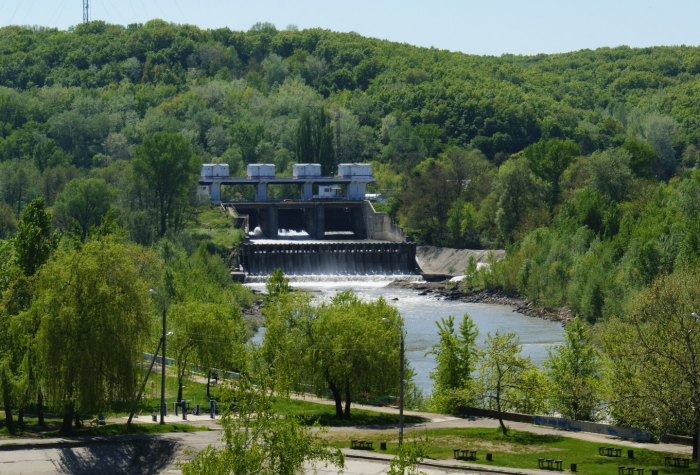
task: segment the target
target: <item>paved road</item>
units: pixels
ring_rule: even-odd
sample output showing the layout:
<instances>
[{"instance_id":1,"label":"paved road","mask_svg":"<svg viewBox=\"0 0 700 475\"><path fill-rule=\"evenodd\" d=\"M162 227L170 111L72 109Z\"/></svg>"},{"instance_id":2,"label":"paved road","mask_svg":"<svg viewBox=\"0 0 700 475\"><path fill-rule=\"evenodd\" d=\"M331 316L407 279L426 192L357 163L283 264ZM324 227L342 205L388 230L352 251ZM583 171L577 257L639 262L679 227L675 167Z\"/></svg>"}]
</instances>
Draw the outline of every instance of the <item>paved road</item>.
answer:
<instances>
[{"instance_id":1,"label":"paved road","mask_svg":"<svg viewBox=\"0 0 700 475\"><path fill-rule=\"evenodd\" d=\"M208 445L217 443L218 431L172 434L129 437L113 437L89 441L57 439L43 441L33 446L24 444L3 444L0 448L0 474L7 475L31 474L36 475L133 475L140 474L175 475L182 474L177 462L187 460L186 450L200 451ZM369 454L345 449L347 457L344 475L384 475L389 466L388 461L391 457L383 454ZM428 475L484 475L489 473L458 462L437 461L421 468ZM335 475L339 473L338 468L318 466L316 471L320 475ZM532 475L548 475L548 472L534 471L518 471ZM307 475L315 473L311 465L303 472Z\"/></svg>"}]
</instances>

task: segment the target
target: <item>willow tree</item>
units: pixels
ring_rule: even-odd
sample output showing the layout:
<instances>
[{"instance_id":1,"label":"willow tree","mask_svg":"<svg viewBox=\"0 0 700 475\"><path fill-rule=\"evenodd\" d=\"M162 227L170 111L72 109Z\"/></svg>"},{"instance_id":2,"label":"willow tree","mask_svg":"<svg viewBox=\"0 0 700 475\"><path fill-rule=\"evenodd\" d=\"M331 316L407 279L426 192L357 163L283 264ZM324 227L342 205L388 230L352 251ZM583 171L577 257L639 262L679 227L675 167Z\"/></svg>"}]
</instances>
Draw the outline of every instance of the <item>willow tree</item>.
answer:
<instances>
[{"instance_id":1,"label":"willow tree","mask_svg":"<svg viewBox=\"0 0 700 475\"><path fill-rule=\"evenodd\" d=\"M329 389L335 402L336 417L349 419L351 415L351 403L360 393L387 395L398 390L400 362L399 353L399 332L403 330L403 320L397 310L383 299L371 302L363 302L350 291L337 293L329 302L316 306L312 305L307 297L296 294L282 295L268 304L265 312L267 329L263 346L265 358L276 373L276 379L286 383L301 382L312 383L316 392L321 396ZM384 322L385 318L392 323Z\"/></svg>"},{"instance_id":2,"label":"willow tree","mask_svg":"<svg viewBox=\"0 0 700 475\"><path fill-rule=\"evenodd\" d=\"M107 236L103 239L88 241L80 250L61 252L40 270L35 287L35 298L29 311L40 322L36 338L36 350L40 375L49 406L63 412L63 433L71 433L71 420L80 412L99 411L114 407L120 403L132 403L135 397L139 378L138 363L149 328L148 287L139 277L125 244Z\"/></svg>"},{"instance_id":3,"label":"willow tree","mask_svg":"<svg viewBox=\"0 0 700 475\"><path fill-rule=\"evenodd\" d=\"M168 329L174 333L168 340L168 352L177 362L178 393L177 398L178 403L182 400L182 386L188 370L193 362L202 366L209 372L216 365L230 365L236 350L241 348L246 329L245 325L237 308L221 304L197 302L189 302L174 305L170 308L168 316ZM209 377L207 377L207 396L209 396Z\"/></svg>"}]
</instances>

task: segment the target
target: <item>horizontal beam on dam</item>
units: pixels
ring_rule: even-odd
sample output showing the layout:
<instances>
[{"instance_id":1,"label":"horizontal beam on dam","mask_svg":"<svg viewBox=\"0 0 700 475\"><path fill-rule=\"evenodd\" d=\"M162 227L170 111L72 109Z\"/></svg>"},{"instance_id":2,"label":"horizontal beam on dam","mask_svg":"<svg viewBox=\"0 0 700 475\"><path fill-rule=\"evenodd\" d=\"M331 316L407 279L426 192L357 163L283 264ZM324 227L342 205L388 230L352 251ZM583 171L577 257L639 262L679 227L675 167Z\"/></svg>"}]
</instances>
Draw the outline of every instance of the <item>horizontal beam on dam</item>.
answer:
<instances>
[{"instance_id":1,"label":"horizontal beam on dam","mask_svg":"<svg viewBox=\"0 0 700 475\"><path fill-rule=\"evenodd\" d=\"M239 246L239 262L248 275L271 275L278 267L286 275L401 275L415 274L417 270L416 259L416 243L370 242L304 243L299 242L287 243L280 243L270 244L244 243Z\"/></svg>"}]
</instances>

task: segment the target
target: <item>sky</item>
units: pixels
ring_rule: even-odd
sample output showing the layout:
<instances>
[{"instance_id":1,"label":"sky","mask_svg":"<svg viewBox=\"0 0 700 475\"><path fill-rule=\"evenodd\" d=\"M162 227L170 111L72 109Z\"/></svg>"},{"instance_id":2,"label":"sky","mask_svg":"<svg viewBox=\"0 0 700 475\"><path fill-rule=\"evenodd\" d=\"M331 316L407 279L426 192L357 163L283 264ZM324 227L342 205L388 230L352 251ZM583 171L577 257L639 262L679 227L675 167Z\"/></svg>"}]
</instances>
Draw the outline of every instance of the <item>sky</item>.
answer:
<instances>
[{"instance_id":1,"label":"sky","mask_svg":"<svg viewBox=\"0 0 700 475\"><path fill-rule=\"evenodd\" d=\"M627 45L633 47L683 44L696 46L700 44L700 0L533 0L527 1L505 0L356 0L339 2L331 0L256 0L252 1L208 0L90 0L91 18L117 24L142 23L157 17L175 23L189 23L205 29L227 27L233 30L247 30L256 22L271 22L281 30L292 24L300 28L321 28L344 32L355 31L361 35L416 45L480 55L559 53L599 47ZM48 26L65 29L82 21L82 0L0 0L0 26L11 24Z\"/></svg>"}]
</instances>

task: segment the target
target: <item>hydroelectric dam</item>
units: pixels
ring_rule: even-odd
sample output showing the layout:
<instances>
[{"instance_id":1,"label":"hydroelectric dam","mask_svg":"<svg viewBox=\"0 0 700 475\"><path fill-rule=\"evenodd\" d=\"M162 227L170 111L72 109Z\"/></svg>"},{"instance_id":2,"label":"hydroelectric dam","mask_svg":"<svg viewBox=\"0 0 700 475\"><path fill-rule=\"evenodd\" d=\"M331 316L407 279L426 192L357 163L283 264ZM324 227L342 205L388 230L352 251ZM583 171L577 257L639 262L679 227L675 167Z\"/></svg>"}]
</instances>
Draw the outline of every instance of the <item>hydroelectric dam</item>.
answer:
<instances>
[{"instance_id":1,"label":"hydroelectric dam","mask_svg":"<svg viewBox=\"0 0 700 475\"><path fill-rule=\"evenodd\" d=\"M371 202L366 199L366 184L373 182L370 164L339 164L337 177L322 177L319 164L294 164L294 177L275 177L273 164L248 164L248 177L228 177L228 166L223 168L222 164L204 164L197 195L205 196L221 206L234 221L234 226L244 231L246 239L239 247L239 271L249 276L263 276L272 274L278 267L288 276L324 275L409 275L421 273L416 261L416 244L408 240L401 227L395 225L386 214L376 212ZM255 186L255 201L221 201L221 186ZM300 198L270 200L267 196L267 186L297 184L300 189Z\"/></svg>"}]
</instances>

